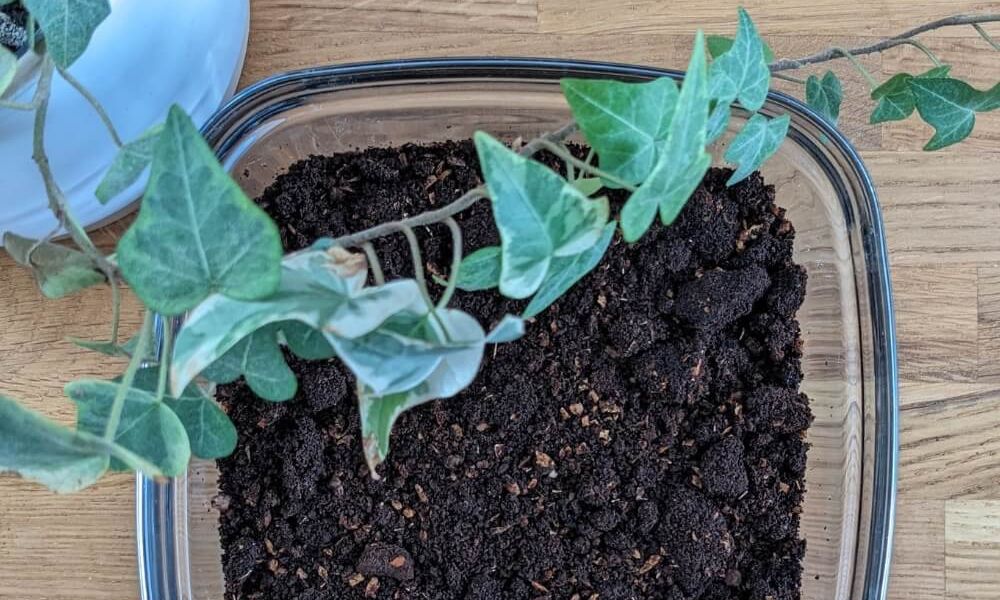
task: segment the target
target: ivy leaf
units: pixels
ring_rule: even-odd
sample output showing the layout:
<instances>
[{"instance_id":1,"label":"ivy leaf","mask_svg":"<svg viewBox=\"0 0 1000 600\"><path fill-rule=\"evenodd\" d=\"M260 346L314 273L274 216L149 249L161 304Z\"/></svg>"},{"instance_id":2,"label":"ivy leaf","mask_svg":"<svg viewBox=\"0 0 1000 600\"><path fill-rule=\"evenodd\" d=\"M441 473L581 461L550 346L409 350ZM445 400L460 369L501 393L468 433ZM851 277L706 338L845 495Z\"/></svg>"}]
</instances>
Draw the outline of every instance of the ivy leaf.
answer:
<instances>
[{"instance_id":1,"label":"ivy leaf","mask_svg":"<svg viewBox=\"0 0 1000 600\"><path fill-rule=\"evenodd\" d=\"M63 68L69 67L85 50L95 30L111 12L108 0L21 0L24 6L38 22L45 35L47 50L57 65Z\"/></svg>"},{"instance_id":2,"label":"ivy leaf","mask_svg":"<svg viewBox=\"0 0 1000 600\"><path fill-rule=\"evenodd\" d=\"M0 396L0 472L12 471L27 479L43 484L55 492L65 493L78 491L96 482L109 467L109 458L107 450L101 446L100 441L92 436L69 429L21 406L13 400Z\"/></svg>"},{"instance_id":3,"label":"ivy leaf","mask_svg":"<svg viewBox=\"0 0 1000 600\"><path fill-rule=\"evenodd\" d=\"M124 277L146 306L164 315L176 315L191 309L211 293L217 292L242 300L252 300L272 294L279 284L282 249L277 228L263 210L253 204L222 168L188 116L176 105L170 109L164 129L155 142L151 174L139 216L118 244L118 261Z\"/></svg>"},{"instance_id":4,"label":"ivy leaf","mask_svg":"<svg viewBox=\"0 0 1000 600\"><path fill-rule=\"evenodd\" d=\"M975 113L990 111L1000 107L1000 83L986 91L980 91L962 81L951 78L913 78L909 83L915 98L916 107L922 119L935 128L935 133L925 146L924 150L937 150L958 142L970 135L975 123Z\"/></svg>"},{"instance_id":5,"label":"ivy leaf","mask_svg":"<svg viewBox=\"0 0 1000 600\"><path fill-rule=\"evenodd\" d=\"M516 340L523 336L525 329L524 319L513 315L507 314L495 328L487 334L485 342L495 344L511 342Z\"/></svg>"},{"instance_id":6,"label":"ivy leaf","mask_svg":"<svg viewBox=\"0 0 1000 600\"><path fill-rule=\"evenodd\" d=\"M243 376L249 386L257 396L270 401L284 401L293 398L297 390L297 379L286 363L277 339L278 328L272 325L257 330L244 338L203 371L202 375L211 381L218 383L230 383Z\"/></svg>"},{"instance_id":7,"label":"ivy leaf","mask_svg":"<svg viewBox=\"0 0 1000 600\"><path fill-rule=\"evenodd\" d=\"M12 82L17 70L17 57L5 47L0 44L0 97L5 92Z\"/></svg>"},{"instance_id":8,"label":"ivy leaf","mask_svg":"<svg viewBox=\"0 0 1000 600\"><path fill-rule=\"evenodd\" d=\"M711 143L720 137L727 130L731 115L731 106L729 102L717 101L710 113L707 125L706 142Z\"/></svg>"},{"instance_id":9,"label":"ivy leaf","mask_svg":"<svg viewBox=\"0 0 1000 600\"><path fill-rule=\"evenodd\" d=\"M558 175L540 163L521 156L483 132L476 132L475 140L480 161L490 194L495 218L501 237L501 270L499 286L501 293L511 298L525 298L536 290L543 279L553 257L573 255L587 249L597 241L608 218L609 206L606 198L589 199Z\"/></svg>"},{"instance_id":10,"label":"ivy leaf","mask_svg":"<svg viewBox=\"0 0 1000 600\"><path fill-rule=\"evenodd\" d=\"M628 83L610 80L586 79L561 79L562 90L583 133L600 158L601 168L631 183L639 183L647 177L656 160L657 148L666 136L678 96L677 86L671 78L662 78L644 83Z\"/></svg>"},{"instance_id":11,"label":"ivy leaf","mask_svg":"<svg viewBox=\"0 0 1000 600\"><path fill-rule=\"evenodd\" d=\"M706 35L706 43L709 54L713 59L717 58L729 50L734 43L734 39L730 37L719 35ZM772 49L767 42L762 40L765 62L770 63L775 61L776 57Z\"/></svg>"},{"instance_id":12,"label":"ivy leaf","mask_svg":"<svg viewBox=\"0 0 1000 600\"><path fill-rule=\"evenodd\" d=\"M111 459L111 469L122 470L129 468L143 471L150 475L171 477L179 475L186 469L190 458L190 443L183 425L170 408L150 393L133 387L126 392L120 423L114 438L114 443L132 453L140 460L130 461L117 456ZM113 403L121 384L109 381L93 380L77 380L66 385L66 394L78 405L77 424L79 430L95 436L102 436L109 419Z\"/></svg>"},{"instance_id":13,"label":"ivy leaf","mask_svg":"<svg viewBox=\"0 0 1000 600\"><path fill-rule=\"evenodd\" d=\"M915 107L915 99L908 82L915 77L907 73L898 73L872 91L871 97L878 102L870 118L870 123L875 124L888 121L903 120L911 115ZM943 65L916 76L920 78L937 78L947 76L951 66Z\"/></svg>"},{"instance_id":14,"label":"ivy leaf","mask_svg":"<svg viewBox=\"0 0 1000 600\"><path fill-rule=\"evenodd\" d=\"M49 242L42 242L30 256L30 265L28 259L29 250L36 244L36 240L22 237L7 231L3 238L4 247L16 263L31 269L41 291L48 298L61 298L86 288L103 283L105 278L91 259L81 252L65 246Z\"/></svg>"},{"instance_id":15,"label":"ivy leaf","mask_svg":"<svg viewBox=\"0 0 1000 600\"><path fill-rule=\"evenodd\" d=\"M458 288L467 291L478 291L491 289L499 285L501 269L501 248L497 246L488 246L480 249L464 257L460 265L457 284Z\"/></svg>"},{"instance_id":16,"label":"ivy leaf","mask_svg":"<svg viewBox=\"0 0 1000 600\"><path fill-rule=\"evenodd\" d=\"M807 79L806 88L806 100L808 105L833 124L837 124L842 97L842 88L840 80L833 72L828 70L821 79L814 75L810 75Z\"/></svg>"},{"instance_id":17,"label":"ivy leaf","mask_svg":"<svg viewBox=\"0 0 1000 600\"><path fill-rule=\"evenodd\" d=\"M442 328L452 340L465 340L463 349L446 354L428 377L412 388L397 393L380 395L376 394L369 388L363 387L359 395L359 402L364 450L367 462L373 477L378 478L375 469L388 456L391 430L399 416L409 409L432 400L452 397L473 382L482 360L485 341L482 329L474 318L458 310L445 309L437 311Z\"/></svg>"},{"instance_id":18,"label":"ivy leaf","mask_svg":"<svg viewBox=\"0 0 1000 600\"><path fill-rule=\"evenodd\" d=\"M225 457L232 453L237 443L237 430L225 412L196 386L191 384L178 397L164 396L163 401L177 416L183 425L188 437L192 454L200 458L209 459ZM132 386L151 394L155 394L158 384L159 375L157 367L140 369L136 372Z\"/></svg>"},{"instance_id":19,"label":"ivy leaf","mask_svg":"<svg viewBox=\"0 0 1000 600\"><path fill-rule=\"evenodd\" d=\"M300 322L294 321L286 321L279 324L280 329L287 345L292 352L301 358L308 360L321 360L333 357L335 353L332 347L326 339L322 332Z\"/></svg>"},{"instance_id":20,"label":"ivy leaf","mask_svg":"<svg viewBox=\"0 0 1000 600\"><path fill-rule=\"evenodd\" d=\"M604 187L604 183L600 178L594 177L585 177L574 180L571 184L584 195L589 197L594 195Z\"/></svg>"},{"instance_id":21,"label":"ivy leaf","mask_svg":"<svg viewBox=\"0 0 1000 600\"><path fill-rule=\"evenodd\" d=\"M749 111L757 111L765 102L769 86L770 74L765 58L764 45L748 13L740 6L737 34L732 46L713 62L710 71L710 95L727 103L736 98Z\"/></svg>"},{"instance_id":22,"label":"ivy leaf","mask_svg":"<svg viewBox=\"0 0 1000 600\"><path fill-rule=\"evenodd\" d=\"M153 126L138 138L122 146L95 192L96 196L101 203L105 204L119 194L123 192L137 180L153 159L154 148L158 137L163 132L163 124Z\"/></svg>"},{"instance_id":23,"label":"ivy leaf","mask_svg":"<svg viewBox=\"0 0 1000 600\"><path fill-rule=\"evenodd\" d=\"M726 184L730 186L744 179L760 167L779 148L787 133L791 117L785 114L770 120L760 114L755 114L749 119L740 132L733 140L727 150L724 157L728 162L739 165Z\"/></svg>"},{"instance_id":24,"label":"ivy leaf","mask_svg":"<svg viewBox=\"0 0 1000 600\"><path fill-rule=\"evenodd\" d=\"M203 370L251 333L270 324L287 321L297 321L323 332L345 338L359 337L373 331L392 315L405 310L427 309L416 284L413 280L397 280L381 286L366 288L367 264L363 255L349 253L337 246L326 250L308 250L290 255L283 260L281 286L272 296L254 301L237 300L218 294L211 295L189 314L176 338L171 369L171 390L182 390Z\"/></svg>"},{"instance_id":25,"label":"ivy leaf","mask_svg":"<svg viewBox=\"0 0 1000 600\"><path fill-rule=\"evenodd\" d=\"M711 157L705 150L709 100L707 88L707 72L703 36L699 30L667 139L656 166L644 184L628 200L621 211L621 225L625 241L632 242L638 240L648 229L658 209L664 225L671 223L701 181L711 162Z\"/></svg>"},{"instance_id":26,"label":"ivy leaf","mask_svg":"<svg viewBox=\"0 0 1000 600\"><path fill-rule=\"evenodd\" d=\"M524 311L524 318L532 318L547 308L582 278L598 265L610 245L615 231L616 223L611 222L605 226L601 239L593 246L582 253L573 256L554 259L550 268L538 291Z\"/></svg>"}]
</instances>

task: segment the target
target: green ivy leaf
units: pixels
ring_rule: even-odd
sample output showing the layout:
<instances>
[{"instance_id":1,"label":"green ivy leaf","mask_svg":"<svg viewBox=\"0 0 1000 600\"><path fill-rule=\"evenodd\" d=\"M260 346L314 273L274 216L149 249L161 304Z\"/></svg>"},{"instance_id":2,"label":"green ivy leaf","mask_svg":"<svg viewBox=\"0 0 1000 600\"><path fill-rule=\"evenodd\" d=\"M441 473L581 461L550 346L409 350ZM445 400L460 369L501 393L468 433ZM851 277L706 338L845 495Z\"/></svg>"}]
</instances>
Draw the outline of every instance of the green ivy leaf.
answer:
<instances>
[{"instance_id":1,"label":"green ivy leaf","mask_svg":"<svg viewBox=\"0 0 1000 600\"><path fill-rule=\"evenodd\" d=\"M749 119L740 132L732 141L724 156L727 161L739 165L726 184L730 186L744 179L756 170L777 151L786 136L791 118L785 114L770 120L760 114L755 114Z\"/></svg>"},{"instance_id":2,"label":"green ivy leaf","mask_svg":"<svg viewBox=\"0 0 1000 600\"><path fill-rule=\"evenodd\" d=\"M17 70L17 57L4 46L0 46L0 97L5 92L12 82Z\"/></svg>"},{"instance_id":3,"label":"green ivy leaf","mask_svg":"<svg viewBox=\"0 0 1000 600\"><path fill-rule=\"evenodd\" d=\"M113 442L142 460L134 462L115 456L111 461L111 469L116 470L134 469L143 471L150 475L171 477L179 475L186 470L190 457L190 443L183 425L170 408L150 393L133 387L127 391L119 425ZM77 380L66 385L66 394L78 405L77 426L80 431L96 436L102 436L110 416L112 406L121 384L112 381L90 380Z\"/></svg>"},{"instance_id":4,"label":"green ivy leaf","mask_svg":"<svg viewBox=\"0 0 1000 600\"><path fill-rule=\"evenodd\" d=\"M121 147L107 172L95 191L95 195L103 205L135 183L146 168L152 162L154 149L157 140L163 129L163 124L153 126L139 137Z\"/></svg>"},{"instance_id":5,"label":"green ivy leaf","mask_svg":"<svg viewBox=\"0 0 1000 600\"><path fill-rule=\"evenodd\" d=\"M513 342L524 335L525 327L525 323L523 318L513 315L507 314L502 319L487 335L485 341L494 344Z\"/></svg>"},{"instance_id":6,"label":"green ivy leaf","mask_svg":"<svg viewBox=\"0 0 1000 600\"><path fill-rule=\"evenodd\" d=\"M110 13L110 6L108 0L22 0L22 4L38 22L44 34L48 52L59 67L68 68L86 49L94 32Z\"/></svg>"},{"instance_id":7,"label":"green ivy leaf","mask_svg":"<svg viewBox=\"0 0 1000 600\"><path fill-rule=\"evenodd\" d=\"M297 390L297 379L286 363L277 339L278 328L272 325L257 330L244 338L203 371L202 375L211 381L218 383L230 383L243 376L249 386L257 396L270 401L284 401L293 398Z\"/></svg>"},{"instance_id":8,"label":"green ivy leaf","mask_svg":"<svg viewBox=\"0 0 1000 600\"><path fill-rule=\"evenodd\" d=\"M828 70L821 79L814 75L810 75L807 79L806 88L806 100L808 105L833 124L837 124L842 97L842 87L839 79L833 72Z\"/></svg>"},{"instance_id":9,"label":"green ivy leaf","mask_svg":"<svg viewBox=\"0 0 1000 600\"><path fill-rule=\"evenodd\" d=\"M242 300L253 300L273 293L280 281L282 248L277 228L265 213L250 201L222 168L188 116L176 105L171 108L163 131L155 143L151 175L139 216L118 244L118 260L123 276L146 306L164 315L176 315L191 309L212 292L217 292Z\"/></svg>"},{"instance_id":10,"label":"green ivy leaf","mask_svg":"<svg viewBox=\"0 0 1000 600\"><path fill-rule=\"evenodd\" d=\"M632 183L639 183L647 177L656 160L657 148L666 137L678 96L677 86L671 78L661 78L646 83L628 83L611 80L585 79L562 79L560 84L575 118L588 142L598 154L602 169Z\"/></svg>"},{"instance_id":11,"label":"green ivy leaf","mask_svg":"<svg viewBox=\"0 0 1000 600\"><path fill-rule=\"evenodd\" d=\"M553 257L567 256L581 252L596 243L608 218L609 206L606 198L590 200L553 171L539 163L521 156L483 132L477 132L475 138L479 159L491 197L494 215L501 239L501 259L500 292L511 298L525 298L534 292L543 279Z\"/></svg>"},{"instance_id":12,"label":"green ivy leaf","mask_svg":"<svg viewBox=\"0 0 1000 600\"><path fill-rule=\"evenodd\" d=\"M750 111L757 111L765 102L769 86L770 74L765 58L764 45L748 13L741 7L739 11L739 23L736 37L731 47L713 62L710 71L709 95L727 104L737 98L741 104Z\"/></svg>"},{"instance_id":13,"label":"green ivy leaf","mask_svg":"<svg viewBox=\"0 0 1000 600\"><path fill-rule=\"evenodd\" d=\"M709 54L713 59L717 58L729 50L734 43L734 39L730 37L719 35L706 35L706 42ZM772 49L767 42L762 40L765 62L770 63L775 61L776 56Z\"/></svg>"},{"instance_id":14,"label":"green ivy leaf","mask_svg":"<svg viewBox=\"0 0 1000 600\"><path fill-rule=\"evenodd\" d=\"M21 406L13 400L0 396L0 472L12 471L27 479L40 483L59 493L75 492L95 483L109 467L109 452L101 445L101 440L65 427Z\"/></svg>"},{"instance_id":15,"label":"green ivy leaf","mask_svg":"<svg viewBox=\"0 0 1000 600\"><path fill-rule=\"evenodd\" d=\"M472 383L479 369L482 359L485 342L483 330L474 318L458 310L444 309L437 312L442 330L453 340L464 340L462 347L444 355L433 371L421 382L409 389L395 393L378 395L369 388L362 387L359 399L364 452L373 477L377 478L375 469L388 456L391 430L399 416L406 410L435 399L443 399L453 396Z\"/></svg>"},{"instance_id":16,"label":"green ivy leaf","mask_svg":"<svg viewBox=\"0 0 1000 600\"><path fill-rule=\"evenodd\" d=\"M413 280L397 280L378 287L364 288L368 271L364 255L349 253L337 246L326 250L309 250L289 255L282 263L282 276L279 289L269 297L253 301L238 300L214 293L190 313L177 335L171 368L171 389L175 391L185 388L200 372L217 360L248 335L270 324L288 321L297 321L330 335L346 338L358 337L373 331L392 315L404 310L427 309L416 284Z\"/></svg>"},{"instance_id":17,"label":"green ivy leaf","mask_svg":"<svg viewBox=\"0 0 1000 600\"><path fill-rule=\"evenodd\" d=\"M870 123L875 124L888 121L902 120L910 116L915 108L915 99L908 82L915 77L907 73L898 73L872 91L871 97L878 102L870 118ZM943 65L916 76L920 78L937 78L947 76L951 66Z\"/></svg>"},{"instance_id":18,"label":"green ivy leaf","mask_svg":"<svg viewBox=\"0 0 1000 600\"><path fill-rule=\"evenodd\" d=\"M27 257L31 248L36 244L36 240L22 237L7 231L3 238L4 247L16 263L31 269L42 293L49 298L60 298L89 287L103 283L106 279L97 269L97 265L83 253L63 245L47 242L40 244L31 255L30 265Z\"/></svg>"},{"instance_id":19,"label":"green ivy leaf","mask_svg":"<svg viewBox=\"0 0 1000 600\"><path fill-rule=\"evenodd\" d=\"M958 142L970 135L975 123L975 113L990 111L1000 107L1000 83L986 91L980 91L962 81L951 78L914 78L908 82L915 98L916 107L922 119L935 128L935 134L924 147L924 150L937 150Z\"/></svg>"},{"instance_id":20,"label":"green ivy leaf","mask_svg":"<svg viewBox=\"0 0 1000 600\"><path fill-rule=\"evenodd\" d=\"M707 71L703 35L699 30L664 150L660 154L657 164L647 180L627 201L621 212L621 225L625 241L632 242L637 240L649 229L658 208L664 225L671 223L701 181L711 162L711 157L705 150L709 100L707 88Z\"/></svg>"},{"instance_id":21,"label":"green ivy leaf","mask_svg":"<svg viewBox=\"0 0 1000 600\"><path fill-rule=\"evenodd\" d=\"M605 226L601 239L593 246L585 252L573 256L554 259L550 268L538 291L524 311L524 318L532 318L547 308L582 278L597 266L603 257L611 243L616 226L615 222L610 222Z\"/></svg>"},{"instance_id":22,"label":"green ivy leaf","mask_svg":"<svg viewBox=\"0 0 1000 600\"><path fill-rule=\"evenodd\" d=\"M457 284L458 288L467 291L478 291L491 289L499 285L501 269L501 248L497 246L488 246L480 249L464 257L460 265Z\"/></svg>"},{"instance_id":23,"label":"green ivy leaf","mask_svg":"<svg viewBox=\"0 0 1000 600\"><path fill-rule=\"evenodd\" d=\"M710 112L707 126L706 137L706 142L711 143L720 137L727 130L731 115L731 106L729 102L717 101Z\"/></svg>"},{"instance_id":24,"label":"green ivy leaf","mask_svg":"<svg viewBox=\"0 0 1000 600\"><path fill-rule=\"evenodd\" d=\"M604 187L604 183L600 178L594 177L582 177L571 182L574 187L584 195L589 197L594 195Z\"/></svg>"},{"instance_id":25,"label":"green ivy leaf","mask_svg":"<svg viewBox=\"0 0 1000 600\"><path fill-rule=\"evenodd\" d=\"M301 358L308 360L321 360L330 358L335 355L334 350L321 331L297 321L280 322L279 327L287 345L292 352Z\"/></svg>"}]
</instances>

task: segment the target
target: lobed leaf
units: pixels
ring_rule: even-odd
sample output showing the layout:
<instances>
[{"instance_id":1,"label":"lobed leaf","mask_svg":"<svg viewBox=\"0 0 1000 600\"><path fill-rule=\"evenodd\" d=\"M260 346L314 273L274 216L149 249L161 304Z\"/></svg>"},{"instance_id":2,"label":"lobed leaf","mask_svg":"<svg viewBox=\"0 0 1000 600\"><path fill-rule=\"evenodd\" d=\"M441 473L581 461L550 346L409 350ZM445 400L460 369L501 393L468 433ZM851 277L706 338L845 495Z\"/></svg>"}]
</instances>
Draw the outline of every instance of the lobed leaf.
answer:
<instances>
[{"instance_id":1,"label":"lobed leaf","mask_svg":"<svg viewBox=\"0 0 1000 600\"><path fill-rule=\"evenodd\" d=\"M740 6L739 11L739 22L736 37L730 48L723 52L711 65L710 74L709 92L712 97L726 104L737 98L745 108L751 111L757 111L765 102L769 86L770 73L765 56L764 44L747 12ZM721 44L716 40L717 49Z\"/></svg>"},{"instance_id":2,"label":"lobed leaf","mask_svg":"<svg viewBox=\"0 0 1000 600\"><path fill-rule=\"evenodd\" d=\"M922 119L935 128L935 133L925 146L923 150L937 150L958 142L970 135L975 123L975 113L990 111L1000 107L1000 83L985 91L979 91L961 80L950 78L914 78L909 81L909 86L914 95L916 108Z\"/></svg>"},{"instance_id":3,"label":"lobed leaf","mask_svg":"<svg viewBox=\"0 0 1000 600\"><path fill-rule=\"evenodd\" d=\"M810 75L807 79L806 88L806 100L808 105L833 124L837 124L842 97L842 87L840 81L834 73L828 70L821 79L814 75Z\"/></svg>"},{"instance_id":4,"label":"lobed leaf","mask_svg":"<svg viewBox=\"0 0 1000 600\"><path fill-rule=\"evenodd\" d=\"M638 183L646 178L656 161L657 151L667 134L678 96L677 86L671 78L661 78L646 83L629 83L611 80L585 79L562 79L560 84L574 116L589 144L598 154L602 169L632 183Z\"/></svg>"},{"instance_id":5,"label":"lobed leaf","mask_svg":"<svg viewBox=\"0 0 1000 600\"><path fill-rule=\"evenodd\" d=\"M538 291L524 311L524 318L530 318L540 313L561 297L568 290L598 265L611 243L616 227L616 222L610 222L605 227L600 240L589 249L579 254L569 257L562 257L554 259L549 270Z\"/></svg>"},{"instance_id":6,"label":"lobed leaf","mask_svg":"<svg viewBox=\"0 0 1000 600\"><path fill-rule=\"evenodd\" d=\"M730 144L724 156L726 160L739 166L726 183L730 186L744 179L754 172L769 158L777 151L786 136L791 118L787 115L782 115L770 120L760 114L755 114L747 122Z\"/></svg>"},{"instance_id":7,"label":"lobed leaf","mask_svg":"<svg viewBox=\"0 0 1000 600\"><path fill-rule=\"evenodd\" d=\"M501 270L501 248L497 246L490 246L479 249L463 258L459 268L457 288L467 291L478 291L495 288L499 285Z\"/></svg>"},{"instance_id":8,"label":"lobed leaf","mask_svg":"<svg viewBox=\"0 0 1000 600\"><path fill-rule=\"evenodd\" d=\"M150 179L138 217L118 244L118 260L123 276L146 306L164 315L176 315L191 309L210 294L219 293L241 300L253 300L272 294L280 282L282 248L277 228L267 215L250 201L222 168L188 116L176 105L170 109L164 129L155 142Z\"/></svg>"},{"instance_id":9,"label":"lobed leaf","mask_svg":"<svg viewBox=\"0 0 1000 600\"><path fill-rule=\"evenodd\" d=\"M706 36L706 44L709 54L713 59L717 58L730 49L735 41L732 37L711 34ZM767 42L762 40L765 60L768 63L774 62L777 57Z\"/></svg>"},{"instance_id":10,"label":"lobed leaf","mask_svg":"<svg viewBox=\"0 0 1000 600\"><path fill-rule=\"evenodd\" d=\"M145 169L149 166L153 159L153 154L157 139L163 130L163 124L156 124L137 138L121 147L111 165L95 191L95 195L101 203L105 204L137 181Z\"/></svg>"},{"instance_id":11,"label":"lobed leaf","mask_svg":"<svg viewBox=\"0 0 1000 600\"><path fill-rule=\"evenodd\" d=\"M871 97L878 102L870 118L870 123L875 124L888 121L902 120L910 116L915 108L915 99L908 82L915 77L907 73L898 73L872 91ZM943 65L931 69L925 73L915 76L919 78L934 78L947 76L951 66Z\"/></svg>"},{"instance_id":12,"label":"lobed leaf","mask_svg":"<svg viewBox=\"0 0 1000 600\"><path fill-rule=\"evenodd\" d=\"M44 242L40 244L35 240L22 237L11 232L5 232L3 239L4 247L15 262L25 267L30 268L43 295L49 298L61 298L86 288L105 282L105 277L98 269L95 262L80 251L53 242ZM37 245L34 252L30 250Z\"/></svg>"},{"instance_id":13,"label":"lobed leaf","mask_svg":"<svg viewBox=\"0 0 1000 600\"><path fill-rule=\"evenodd\" d=\"M501 270L499 284L501 293L512 298L524 298L532 294L541 283L554 257L576 254L592 246L600 236L609 214L607 198L589 199L558 175L540 163L521 156L484 132L477 132L475 138L479 159L490 194L496 223L501 236Z\"/></svg>"},{"instance_id":14,"label":"lobed leaf","mask_svg":"<svg viewBox=\"0 0 1000 600\"><path fill-rule=\"evenodd\" d=\"M257 396L270 401L284 401L293 398L297 390L297 379L286 363L278 342L278 326L268 325L253 332L245 337L208 367L202 371L202 375L211 381L218 383L230 383L243 376L249 386Z\"/></svg>"},{"instance_id":15,"label":"lobed leaf","mask_svg":"<svg viewBox=\"0 0 1000 600\"><path fill-rule=\"evenodd\" d=\"M86 49L94 32L110 13L110 6L108 0L22 0L23 5L37 21L44 33L47 51L59 67L66 68L73 64Z\"/></svg>"}]
</instances>

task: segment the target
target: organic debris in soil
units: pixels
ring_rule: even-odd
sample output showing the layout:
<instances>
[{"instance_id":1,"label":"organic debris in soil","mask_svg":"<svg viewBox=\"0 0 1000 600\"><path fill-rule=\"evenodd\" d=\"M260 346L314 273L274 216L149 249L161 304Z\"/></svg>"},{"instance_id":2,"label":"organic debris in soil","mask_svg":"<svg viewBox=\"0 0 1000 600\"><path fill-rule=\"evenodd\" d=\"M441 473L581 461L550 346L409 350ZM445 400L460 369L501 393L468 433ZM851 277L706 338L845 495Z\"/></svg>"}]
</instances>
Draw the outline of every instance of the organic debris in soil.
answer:
<instances>
[{"instance_id":1,"label":"organic debris in soil","mask_svg":"<svg viewBox=\"0 0 1000 600\"><path fill-rule=\"evenodd\" d=\"M756 175L730 189L724 185L730 171L712 170L672 227L655 226L640 242L630 246L616 239L601 265L529 326L524 339L489 348L479 378L461 395L406 412L396 426L382 481L371 480L364 464L352 376L335 360L309 363L289 357L301 383L295 400L277 405L257 399L242 382L219 387L218 396L240 429L239 446L230 458L220 461L224 562L228 599L309 600L354 598L496 600L542 598L582 600L697 599L791 600L799 598L804 542L797 537L807 454L803 436L811 420L807 398L797 390L801 379L799 328L794 315L805 293L805 271L791 261L794 230L774 201L774 190ZM443 205L480 183L473 146L463 142L314 157L292 166L258 201L280 225L287 250L303 248L319 236L336 236ZM524 307L493 293L456 294L455 304L490 325ZM460 215L467 252L498 241L487 202ZM429 271L446 275L451 253L450 236L442 225L419 231ZM410 257L399 235L376 244L387 275L410 276Z\"/></svg>"}]
</instances>

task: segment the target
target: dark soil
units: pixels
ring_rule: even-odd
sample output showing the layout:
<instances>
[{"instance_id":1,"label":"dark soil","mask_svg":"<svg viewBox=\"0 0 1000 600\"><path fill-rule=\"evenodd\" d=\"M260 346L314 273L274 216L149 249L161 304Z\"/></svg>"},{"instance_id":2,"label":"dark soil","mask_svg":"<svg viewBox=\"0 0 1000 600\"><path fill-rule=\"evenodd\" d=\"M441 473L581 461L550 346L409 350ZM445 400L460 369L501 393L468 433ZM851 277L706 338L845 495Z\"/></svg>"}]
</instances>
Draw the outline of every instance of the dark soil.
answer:
<instances>
[{"instance_id":1,"label":"dark soil","mask_svg":"<svg viewBox=\"0 0 1000 600\"><path fill-rule=\"evenodd\" d=\"M27 40L27 35L25 27L27 20L27 13L18 1L8 5L0 6L0 44L10 50L15 52L21 49Z\"/></svg>"},{"instance_id":2,"label":"dark soil","mask_svg":"<svg viewBox=\"0 0 1000 600\"><path fill-rule=\"evenodd\" d=\"M241 431L238 450L220 463L224 565L229 599L308 600L351 598L513 600L540 598L584 600L798 599L804 543L797 537L807 448L802 438L811 420L807 397L797 391L801 378L799 329L794 314L803 300L806 273L790 259L794 230L774 201L774 191L756 175L727 190L728 171L712 170L672 228L656 227L636 245L615 241L601 266L533 322L523 340L489 348L481 373L470 388L454 399L431 403L404 415L396 426L383 481L372 481L364 464L351 375L336 361L311 363L290 359L301 380L297 398L281 405L260 401L241 383L221 387L218 395ZM302 248L318 237L337 235L444 204L479 183L476 158L470 142L315 157L293 166L258 201L281 225L286 249ZM491 293L458 294L454 303L490 325L524 306ZM461 216L468 251L498 242L487 202ZM430 270L445 273L450 259L450 239L443 225L419 232ZM408 275L410 260L401 237L378 246L388 274Z\"/></svg>"}]
</instances>

